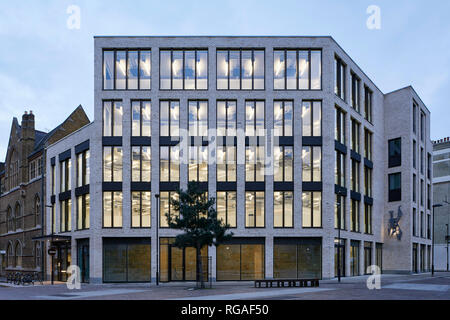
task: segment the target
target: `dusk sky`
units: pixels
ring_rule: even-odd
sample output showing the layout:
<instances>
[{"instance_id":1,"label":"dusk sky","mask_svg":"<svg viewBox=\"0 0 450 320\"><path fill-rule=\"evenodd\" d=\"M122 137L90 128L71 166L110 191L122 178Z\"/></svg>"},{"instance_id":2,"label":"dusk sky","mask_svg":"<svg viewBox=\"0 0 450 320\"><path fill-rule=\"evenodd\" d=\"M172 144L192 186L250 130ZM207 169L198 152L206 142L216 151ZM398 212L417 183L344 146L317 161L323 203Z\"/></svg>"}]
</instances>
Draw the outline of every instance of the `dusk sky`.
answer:
<instances>
[{"instance_id":1,"label":"dusk sky","mask_svg":"<svg viewBox=\"0 0 450 320\"><path fill-rule=\"evenodd\" d=\"M447 17L450 10L450 1L378 1L374 0L270 1L236 0L224 1L159 1L137 0L129 1L107 0L40 0L4 1L0 2L0 114L0 162L5 158L11 124L13 117L20 118L25 110L31 110L36 114L36 129L47 131L52 129L66 118L78 105L82 105L92 121L94 107L93 48L95 35L306 35L331 35L384 93L412 85L432 113L431 139L437 139L450 136L450 105L448 96L450 91L450 21ZM371 4L381 8L381 30L369 30L365 24L369 16L366 11ZM81 9L80 29L69 29L66 24L69 17L67 10L73 4Z\"/></svg>"}]
</instances>

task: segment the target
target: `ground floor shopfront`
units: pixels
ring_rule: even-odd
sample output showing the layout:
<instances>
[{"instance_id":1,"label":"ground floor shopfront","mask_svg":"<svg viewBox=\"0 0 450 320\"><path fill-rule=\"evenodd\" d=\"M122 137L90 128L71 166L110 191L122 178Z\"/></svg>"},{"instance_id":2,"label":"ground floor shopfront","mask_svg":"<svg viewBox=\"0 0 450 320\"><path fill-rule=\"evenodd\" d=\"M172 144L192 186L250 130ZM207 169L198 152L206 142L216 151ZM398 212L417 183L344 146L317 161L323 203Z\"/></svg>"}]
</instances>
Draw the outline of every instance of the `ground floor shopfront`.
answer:
<instances>
[{"instance_id":1,"label":"ground floor shopfront","mask_svg":"<svg viewBox=\"0 0 450 320\"><path fill-rule=\"evenodd\" d=\"M341 244L336 240L330 244L321 237L275 237L271 238L259 237L233 237L231 240L216 247L204 247L201 252L203 279L214 281L248 281L267 278L309 278L328 279L337 276L337 264L341 269L341 276L353 276L365 274L368 266L375 264L382 267L382 247L380 243L341 239ZM173 237L159 237L159 251L155 240L149 237L104 237L94 238L72 239L64 244L60 243L53 261L55 280L63 281L67 279L65 268L72 264L79 266L81 282L128 283L155 282L157 273L161 282L187 281L195 281L200 277L197 273L197 256L195 248L175 248Z\"/></svg>"}]
</instances>

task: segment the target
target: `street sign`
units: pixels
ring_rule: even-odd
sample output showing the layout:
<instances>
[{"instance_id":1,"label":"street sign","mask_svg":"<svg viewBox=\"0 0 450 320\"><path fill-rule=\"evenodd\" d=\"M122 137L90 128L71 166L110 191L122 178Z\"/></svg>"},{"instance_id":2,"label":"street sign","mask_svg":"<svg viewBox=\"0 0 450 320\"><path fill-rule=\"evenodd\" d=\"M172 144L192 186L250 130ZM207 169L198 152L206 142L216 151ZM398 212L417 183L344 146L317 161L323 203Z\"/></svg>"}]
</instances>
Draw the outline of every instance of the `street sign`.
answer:
<instances>
[{"instance_id":1,"label":"street sign","mask_svg":"<svg viewBox=\"0 0 450 320\"><path fill-rule=\"evenodd\" d=\"M53 248L49 248L48 253L51 257L52 256L56 255L57 251L56 248L52 247Z\"/></svg>"}]
</instances>

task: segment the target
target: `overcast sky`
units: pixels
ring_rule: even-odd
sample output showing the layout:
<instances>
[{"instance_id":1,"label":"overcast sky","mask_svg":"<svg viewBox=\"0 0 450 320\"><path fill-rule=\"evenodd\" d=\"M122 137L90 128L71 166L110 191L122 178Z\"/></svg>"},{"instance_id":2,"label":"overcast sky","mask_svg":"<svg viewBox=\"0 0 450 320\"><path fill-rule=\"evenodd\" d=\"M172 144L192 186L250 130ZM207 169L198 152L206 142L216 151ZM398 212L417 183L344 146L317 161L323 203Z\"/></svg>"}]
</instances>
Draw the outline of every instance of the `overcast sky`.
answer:
<instances>
[{"instance_id":1,"label":"overcast sky","mask_svg":"<svg viewBox=\"0 0 450 320\"><path fill-rule=\"evenodd\" d=\"M25 110L33 110L36 116L36 127L40 130L51 130L68 116L71 111L81 103L93 121L93 36L98 35L331 35L384 93L410 85L414 87L432 113L432 140L450 136L449 72L450 68L450 1L435 0L423 1L330 0L256 1L251 0L165 1L134 0L130 1L108 0L31 0L11 1L1 0L0 8L0 162L5 157L12 117L20 117ZM371 4L381 8L381 30L370 30L365 26L369 15L366 11ZM76 4L81 10L81 29L70 30L67 26L67 8Z\"/></svg>"}]
</instances>

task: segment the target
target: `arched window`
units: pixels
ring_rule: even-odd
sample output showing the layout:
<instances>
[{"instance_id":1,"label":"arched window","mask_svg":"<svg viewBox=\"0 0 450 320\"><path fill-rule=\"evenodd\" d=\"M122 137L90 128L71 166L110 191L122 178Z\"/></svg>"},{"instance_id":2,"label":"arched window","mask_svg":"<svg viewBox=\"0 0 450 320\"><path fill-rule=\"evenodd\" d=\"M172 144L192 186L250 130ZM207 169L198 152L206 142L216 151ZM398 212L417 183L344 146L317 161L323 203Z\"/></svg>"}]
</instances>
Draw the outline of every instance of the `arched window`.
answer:
<instances>
[{"instance_id":1,"label":"arched window","mask_svg":"<svg viewBox=\"0 0 450 320\"><path fill-rule=\"evenodd\" d=\"M19 241L17 241L15 248L15 262L14 267L21 267L22 265L22 247Z\"/></svg>"},{"instance_id":2,"label":"arched window","mask_svg":"<svg viewBox=\"0 0 450 320\"><path fill-rule=\"evenodd\" d=\"M12 232L15 231L15 221L13 212L11 207L8 207L7 212L7 230L8 232Z\"/></svg>"},{"instance_id":3,"label":"arched window","mask_svg":"<svg viewBox=\"0 0 450 320\"><path fill-rule=\"evenodd\" d=\"M22 216L20 203L17 202L15 208L14 212L15 222L15 230L17 229L21 229L20 226L21 226L21 222L20 220Z\"/></svg>"},{"instance_id":4,"label":"arched window","mask_svg":"<svg viewBox=\"0 0 450 320\"><path fill-rule=\"evenodd\" d=\"M7 267L10 268L14 267L14 262L13 245L10 243L9 242L7 249Z\"/></svg>"},{"instance_id":5,"label":"arched window","mask_svg":"<svg viewBox=\"0 0 450 320\"><path fill-rule=\"evenodd\" d=\"M38 269L41 267L41 241L40 243L39 241L35 243L35 268Z\"/></svg>"},{"instance_id":6,"label":"arched window","mask_svg":"<svg viewBox=\"0 0 450 320\"><path fill-rule=\"evenodd\" d=\"M40 218L41 216L41 208L40 199L38 195L36 195L35 200L34 206L35 218L35 224L36 226L41 224Z\"/></svg>"}]
</instances>

